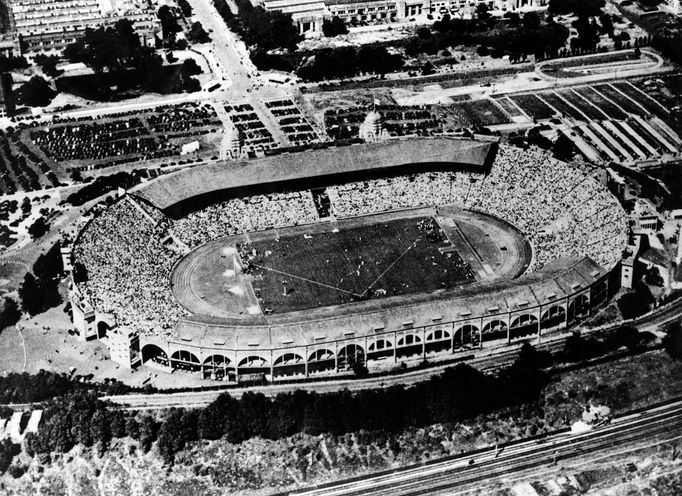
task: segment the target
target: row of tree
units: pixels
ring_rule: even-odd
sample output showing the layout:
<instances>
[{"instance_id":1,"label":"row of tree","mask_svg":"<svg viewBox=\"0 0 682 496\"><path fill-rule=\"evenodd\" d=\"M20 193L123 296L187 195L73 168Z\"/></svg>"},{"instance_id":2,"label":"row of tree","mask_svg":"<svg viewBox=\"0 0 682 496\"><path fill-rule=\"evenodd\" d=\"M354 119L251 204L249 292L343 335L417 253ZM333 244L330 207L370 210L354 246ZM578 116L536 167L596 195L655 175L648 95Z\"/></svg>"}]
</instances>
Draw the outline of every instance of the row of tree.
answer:
<instances>
[{"instance_id":1,"label":"row of tree","mask_svg":"<svg viewBox=\"0 0 682 496\"><path fill-rule=\"evenodd\" d=\"M63 269L60 247L59 243L55 243L47 252L39 256L33 266L32 271L26 274L18 292L23 310L30 315L37 315L60 304L62 300L59 290L59 284Z\"/></svg>"},{"instance_id":2,"label":"row of tree","mask_svg":"<svg viewBox=\"0 0 682 496\"><path fill-rule=\"evenodd\" d=\"M255 436L277 439L303 432L315 435L322 433L340 434L363 431L398 433L406 428L461 421L504 408L525 405L535 408L541 392L550 376L543 370L554 363L576 362L600 356L623 347L635 351L648 340L633 327L624 327L599 338L592 336L584 338L577 334L568 339L562 352L553 357L547 352L538 352L527 344L523 346L515 363L492 377L464 364L449 368L441 375L412 387L396 386L386 389L360 391L353 394L347 390L323 394L301 391L280 394L269 399L262 394L247 392L238 399L226 393L202 410L172 410L160 421L145 413L128 412L100 402L95 393L82 383L44 372L35 376L14 374L5 379L0 378L0 392L4 389L14 390L0 399L33 401L40 397L51 397L55 393L65 395L47 402L39 432L26 436L25 447L30 455L46 456L53 452L66 452L76 445L95 446L102 453L114 438L130 437L137 440L146 451L155 443L166 462L172 463L176 454L193 441L224 438L229 442L238 443ZM663 343L672 357L682 360L682 327L672 325ZM123 393L127 388L119 383L111 382L108 391L111 395ZM11 453L15 448L9 447L4 453Z\"/></svg>"},{"instance_id":3,"label":"row of tree","mask_svg":"<svg viewBox=\"0 0 682 496\"><path fill-rule=\"evenodd\" d=\"M307 81L319 81L327 79L336 79L353 77L360 74L378 74L382 75L402 69L403 65L403 58L398 54L391 54L384 46L366 45L358 49L351 47L328 48L316 51L314 56L310 57L297 71L298 76Z\"/></svg>"}]
</instances>

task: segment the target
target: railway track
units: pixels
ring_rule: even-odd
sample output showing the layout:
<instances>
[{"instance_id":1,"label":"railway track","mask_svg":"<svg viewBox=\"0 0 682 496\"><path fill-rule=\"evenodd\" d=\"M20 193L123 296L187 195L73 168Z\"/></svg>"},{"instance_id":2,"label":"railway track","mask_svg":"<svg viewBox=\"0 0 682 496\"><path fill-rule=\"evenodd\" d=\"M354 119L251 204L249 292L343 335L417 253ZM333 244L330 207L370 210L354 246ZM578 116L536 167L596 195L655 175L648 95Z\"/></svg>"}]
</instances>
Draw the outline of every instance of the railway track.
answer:
<instances>
[{"instance_id":1,"label":"railway track","mask_svg":"<svg viewBox=\"0 0 682 496\"><path fill-rule=\"evenodd\" d=\"M400 470L321 486L314 488L281 493L283 495L319 496L370 496L375 495L410 496L438 494L446 491L450 494L456 490L479 489L515 474L520 474L544 466L553 465L562 461L611 450L620 446L666 435L682 438L682 400L677 402L617 418L611 424L580 435L573 435L565 431L537 440L531 440L453 457L426 465L408 467Z\"/></svg>"}]
</instances>

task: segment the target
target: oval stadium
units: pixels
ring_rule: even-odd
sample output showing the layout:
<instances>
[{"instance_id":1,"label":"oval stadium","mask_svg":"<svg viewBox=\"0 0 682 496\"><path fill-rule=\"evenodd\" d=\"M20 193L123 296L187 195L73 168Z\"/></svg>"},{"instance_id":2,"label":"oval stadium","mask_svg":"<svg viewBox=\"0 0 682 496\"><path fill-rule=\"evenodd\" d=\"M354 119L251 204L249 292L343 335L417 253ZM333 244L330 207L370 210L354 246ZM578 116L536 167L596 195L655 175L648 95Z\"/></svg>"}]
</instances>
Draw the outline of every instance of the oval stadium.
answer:
<instances>
[{"instance_id":1,"label":"oval stadium","mask_svg":"<svg viewBox=\"0 0 682 496\"><path fill-rule=\"evenodd\" d=\"M274 381L352 373L358 364L372 372L431 362L463 359L529 341L536 344L561 335L604 305L617 286L611 279L627 243L626 213L588 165L562 163L538 148L522 149L487 141L440 137L403 139L325 148L187 168L143 183L109 205L99 207L72 245L73 279L71 296L74 324L82 339L97 338L107 343L113 360L129 367L144 364L166 370L184 370L213 380L244 381L259 377Z\"/></svg>"}]
</instances>

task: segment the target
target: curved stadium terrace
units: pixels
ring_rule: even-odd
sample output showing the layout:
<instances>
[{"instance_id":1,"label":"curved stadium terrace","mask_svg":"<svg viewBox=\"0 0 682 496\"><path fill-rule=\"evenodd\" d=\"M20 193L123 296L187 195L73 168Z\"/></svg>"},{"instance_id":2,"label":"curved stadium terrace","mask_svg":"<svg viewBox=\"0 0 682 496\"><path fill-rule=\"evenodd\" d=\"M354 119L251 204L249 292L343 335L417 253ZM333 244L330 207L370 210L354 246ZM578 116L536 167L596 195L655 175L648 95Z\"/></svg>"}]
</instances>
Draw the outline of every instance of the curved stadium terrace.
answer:
<instances>
[{"instance_id":1,"label":"curved stadium terrace","mask_svg":"<svg viewBox=\"0 0 682 496\"><path fill-rule=\"evenodd\" d=\"M129 365L139 361L197 372L214 379L235 380L265 375L271 378L346 373L355 362L365 363L370 370L393 367L398 362L463 358L478 350L557 335L608 301L610 272L619 262L626 240L628 222L617 200L584 169L558 161L539 149L525 150L478 141L440 138L417 138L267 157L233 165L221 164L182 170L143 185L98 214L85 227L74 245L73 260L86 266L87 280L73 287L74 323L83 337L107 335L113 359ZM201 207L190 212L192 202Z\"/></svg>"}]
</instances>

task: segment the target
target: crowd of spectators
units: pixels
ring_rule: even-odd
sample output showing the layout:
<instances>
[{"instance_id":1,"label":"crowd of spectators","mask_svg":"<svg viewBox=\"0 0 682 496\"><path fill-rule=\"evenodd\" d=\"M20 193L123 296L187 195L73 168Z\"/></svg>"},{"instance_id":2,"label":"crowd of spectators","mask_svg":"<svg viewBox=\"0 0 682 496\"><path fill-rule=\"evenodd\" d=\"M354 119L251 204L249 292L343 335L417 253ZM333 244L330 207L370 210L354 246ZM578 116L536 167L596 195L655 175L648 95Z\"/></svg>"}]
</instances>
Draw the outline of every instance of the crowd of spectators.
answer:
<instances>
[{"instance_id":1,"label":"crowd of spectators","mask_svg":"<svg viewBox=\"0 0 682 496\"><path fill-rule=\"evenodd\" d=\"M522 150L502 146L490 174L484 177L456 172L430 172L364 182L349 183L328 188L328 194L336 214L341 217L361 215L393 209L436 204L456 204L501 218L517 227L529 238L534 248L533 266L529 270L537 269L558 258L588 255L602 266L611 267L619 260L626 242L627 224L626 214L612 195L584 170L553 159L549 154L538 149Z\"/></svg>"},{"instance_id":2,"label":"crowd of spectators","mask_svg":"<svg viewBox=\"0 0 682 496\"><path fill-rule=\"evenodd\" d=\"M302 146L319 141L319 137L309 122L304 116L294 102L288 99L283 100L274 100L263 103L273 115L290 143L295 146Z\"/></svg>"},{"instance_id":3,"label":"crowd of spectators","mask_svg":"<svg viewBox=\"0 0 682 496\"><path fill-rule=\"evenodd\" d=\"M142 212L141 207L127 196L95 216L82 232L74 251L74 258L87 268L87 282L81 283L80 287L84 295L98 311L115 314L118 324L131 329L163 336L169 334L174 323L186 313L173 297L170 288L170 271L178 254L161 241L168 237L164 223L156 224Z\"/></svg>"},{"instance_id":4,"label":"crowd of spectators","mask_svg":"<svg viewBox=\"0 0 682 496\"><path fill-rule=\"evenodd\" d=\"M490 173L486 175L459 171L432 171L373 180L352 182L325 188L333 216L350 217L419 206L452 204L489 214L513 224L527 236L533 246L533 261L529 271L540 269L548 263L559 258L589 256L603 267L612 268L619 260L627 239L627 217L617 200L597 182L588 169L558 161L542 150L501 146ZM225 236L317 222L320 218L311 190L256 195L231 199L189 214L178 220L169 219L150 205L126 197L95 217L83 231L74 253L76 260L84 264L89 275L84 291L99 311L116 313L119 323L149 332L167 334L184 312L175 301L169 288L170 270L182 252L168 245L194 248L210 240Z\"/></svg>"},{"instance_id":5,"label":"crowd of spectators","mask_svg":"<svg viewBox=\"0 0 682 496\"><path fill-rule=\"evenodd\" d=\"M236 234L310 223L319 220L311 192L307 191L300 191L268 194L233 199L213 205L173 222L171 230L183 243L192 248L219 237Z\"/></svg>"}]
</instances>

